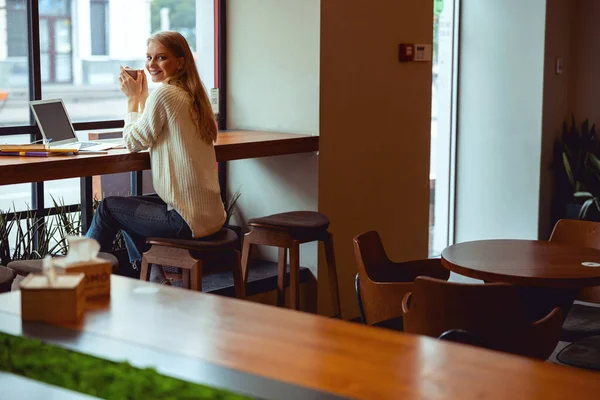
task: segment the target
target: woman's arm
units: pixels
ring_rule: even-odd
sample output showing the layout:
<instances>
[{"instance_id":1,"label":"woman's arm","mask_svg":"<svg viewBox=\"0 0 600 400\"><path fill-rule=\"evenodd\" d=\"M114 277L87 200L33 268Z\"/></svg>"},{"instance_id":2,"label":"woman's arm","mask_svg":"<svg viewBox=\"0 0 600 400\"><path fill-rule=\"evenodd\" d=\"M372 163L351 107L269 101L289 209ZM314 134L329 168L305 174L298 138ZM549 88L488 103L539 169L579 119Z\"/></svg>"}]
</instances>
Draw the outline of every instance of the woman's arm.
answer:
<instances>
[{"instance_id":1,"label":"woman's arm","mask_svg":"<svg viewBox=\"0 0 600 400\"><path fill-rule=\"evenodd\" d=\"M135 111L129 111L125 117L125 125L123 134L126 147L131 152L139 151L147 149L154 144L166 125L168 124L168 119L177 113L182 103L181 93L177 89L166 84L163 84L150 95L145 105L145 110L141 114Z\"/></svg>"}]
</instances>

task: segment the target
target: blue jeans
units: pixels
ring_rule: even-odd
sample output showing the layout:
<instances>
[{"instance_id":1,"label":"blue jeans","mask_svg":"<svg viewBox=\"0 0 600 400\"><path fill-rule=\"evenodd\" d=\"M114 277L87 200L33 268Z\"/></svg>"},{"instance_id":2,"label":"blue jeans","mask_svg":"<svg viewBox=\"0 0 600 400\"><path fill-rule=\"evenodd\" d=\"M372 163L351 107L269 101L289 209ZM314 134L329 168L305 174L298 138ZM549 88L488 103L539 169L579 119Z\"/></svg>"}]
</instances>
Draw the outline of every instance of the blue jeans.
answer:
<instances>
[{"instance_id":1,"label":"blue jeans","mask_svg":"<svg viewBox=\"0 0 600 400\"><path fill-rule=\"evenodd\" d=\"M122 231L130 261L136 270L142 258L141 254L147 250L146 237L157 237L187 239L192 239L192 232L188 225L175 210L168 210L165 202L159 196L137 196L125 197L115 196L106 198L99 203L86 237L93 238L99 242L103 253L112 251L113 242L119 230Z\"/></svg>"}]
</instances>

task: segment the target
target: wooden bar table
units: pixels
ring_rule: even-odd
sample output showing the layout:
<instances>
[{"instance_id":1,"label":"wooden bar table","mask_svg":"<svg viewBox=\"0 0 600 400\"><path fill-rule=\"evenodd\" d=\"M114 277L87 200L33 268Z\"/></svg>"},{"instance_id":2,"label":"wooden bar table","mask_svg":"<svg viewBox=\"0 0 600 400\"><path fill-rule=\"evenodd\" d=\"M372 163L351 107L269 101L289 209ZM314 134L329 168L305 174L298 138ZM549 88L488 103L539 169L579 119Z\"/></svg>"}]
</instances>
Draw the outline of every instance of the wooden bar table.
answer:
<instances>
[{"instance_id":1,"label":"wooden bar table","mask_svg":"<svg viewBox=\"0 0 600 400\"><path fill-rule=\"evenodd\" d=\"M96 154L86 155L82 152L75 156L29 157L0 156L0 185L5 185L22 183L39 182L50 180L128 172L150 169L150 158L148 152L129 153L126 149L111 150L106 154ZM219 134L215 148L217 162L318 151L319 146L319 136L271 132L247 131L224 131Z\"/></svg>"},{"instance_id":2,"label":"wooden bar table","mask_svg":"<svg viewBox=\"0 0 600 400\"><path fill-rule=\"evenodd\" d=\"M12 292L0 295L0 331L15 335L34 337L65 347L111 360L127 360L138 367L154 366L162 373L267 399L326 399L343 397L369 399L520 399L534 400L573 399L597 399L600 392L599 374L489 350L381 329L305 313L139 281L112 275L111 303L88 303L88 310L81 324L55 325L22 323L20 317L20 292Z\"/></svg>"}]
</instances>

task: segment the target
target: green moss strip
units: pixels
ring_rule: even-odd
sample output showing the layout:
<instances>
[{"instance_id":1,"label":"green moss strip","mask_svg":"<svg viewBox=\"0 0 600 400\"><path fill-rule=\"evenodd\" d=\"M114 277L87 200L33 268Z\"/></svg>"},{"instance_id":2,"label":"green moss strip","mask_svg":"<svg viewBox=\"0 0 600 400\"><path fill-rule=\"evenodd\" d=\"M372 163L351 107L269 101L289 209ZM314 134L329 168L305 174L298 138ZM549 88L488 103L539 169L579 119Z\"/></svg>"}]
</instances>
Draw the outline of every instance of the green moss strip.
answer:
<instances>
[{"instance_id":1,"label":"green moss strip","mask_svg":"<svg viewBox=\"0 0 600 400\"><path fill-rule=\"evenodd\" d=\"M139 369L126 362L114 362L44 343L38 340L10 335L0 332L0 370L71 390L106 399L221 399L233 400L250 398L226 391L188 382L159 374L154 368Z\"/></svg>"}]
</instances>

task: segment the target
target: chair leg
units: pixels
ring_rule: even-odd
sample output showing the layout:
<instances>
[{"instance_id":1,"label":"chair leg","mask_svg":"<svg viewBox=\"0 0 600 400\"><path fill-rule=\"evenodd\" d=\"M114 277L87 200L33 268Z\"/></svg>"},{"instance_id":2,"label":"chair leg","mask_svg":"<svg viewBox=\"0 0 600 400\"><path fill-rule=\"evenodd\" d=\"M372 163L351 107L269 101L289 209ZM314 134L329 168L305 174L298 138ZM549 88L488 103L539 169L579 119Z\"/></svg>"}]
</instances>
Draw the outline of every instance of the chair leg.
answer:
<instances>
[{"instance_id":1,"label":"chair leg","mask_svg":"<svg viewBox=\"0 0 600 400\"><path fill-rule=\"evenodd\" d=\"M358 272L355 277L355 288L357 300L361 322L361 323L366 325L366 318L364 313L364 309L360 292L360 280Z\"/></svg>"},{"instance_id":2,"label":"chair leg","mask_svg":"<svg viewBox=\"0 0 600 400\"><path fill-rule=\"evenodd\" d=\"M191 269L183 269L182 272L182 288L185 289L191 289L190 270Z\"/></svg>"},{"instance_id":3,"label":"chair leg","mask_svg":"<svg viewBox=\"0 0 600 400\"><path fill-rule=\"evenodd\" d=\"M143 255L141 265L140 280L147 281L149 280L150 274L150 270L148 260L146 256L147 255Z\"/></svg>"},{"instance_id":4,"label":"chair leg","mask_svg":"<svg viewBox=\"0 0 600 400\"><path fill-rule=\"evenodd\" d=\"M190 280L191 290L202 292L202 260L197 260L191 268L190 273Z\"/></svg>"},{"instance_id":5,"label":"chair leg","mask_svg":"<svg viewBox=\"0 0 600 400\"><path fill-rule=\"evenodd\" d=\"M299 310L299 252L300 242L294 239L290 248L290 306L292 309Z\"/></svg>"},{"instance_id":6,"label":"chair leg","mask_svg":"<svg viewBox=\"0 0 600 400\"><path fill-rule=\"evenodd\" d=\"M326 257L330 289L330 294L332 299L333 311L335 317L341 317L341 312L339 294L339 289L338 285L336 264L333 243L333 237L331 233L327 232L328 233L324 240L324 245Z\"/></svg>"},{"instance_id":7,"label":"chair leg","mask_svg":"<svg viewBox=\"0 0 600 400\"><path fill-rule=\"evenodd\" d=\"M287 266L287 248L279 248L278 267L278 273L277 296L277 307L285 307L285 277Z\"/></svg>"},{"instance_id":8,"label":"chair leg","mask_svg":"<svg viewBox=\"0 0 600 400\"><path fill-rule=\"evenodd\" d=\"M246 286L243 277L242 267L241 266L240 253L238 250L234 250L234 261L232 265L232 270L236 295L237 299L245 299L246 295Z\"/></svg>"},{"instance_id":9,"label":"chair leg","mask_svg":"<svg viewBox=\"0 0 600 400\"><path fill-rule=\"evenodd\" d=\"M252 232L250 232L245 235L244 240L242 252L241 262L241 266L244 286L247 285L249 269L248 267L249 255L252 243L251 242L251 236Z\"/></svg>"}]
</instances>

